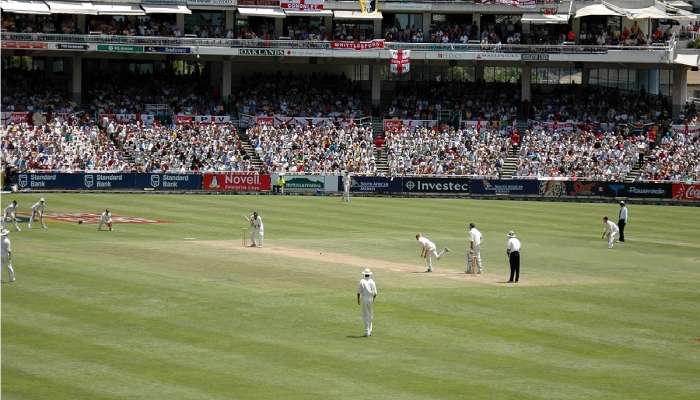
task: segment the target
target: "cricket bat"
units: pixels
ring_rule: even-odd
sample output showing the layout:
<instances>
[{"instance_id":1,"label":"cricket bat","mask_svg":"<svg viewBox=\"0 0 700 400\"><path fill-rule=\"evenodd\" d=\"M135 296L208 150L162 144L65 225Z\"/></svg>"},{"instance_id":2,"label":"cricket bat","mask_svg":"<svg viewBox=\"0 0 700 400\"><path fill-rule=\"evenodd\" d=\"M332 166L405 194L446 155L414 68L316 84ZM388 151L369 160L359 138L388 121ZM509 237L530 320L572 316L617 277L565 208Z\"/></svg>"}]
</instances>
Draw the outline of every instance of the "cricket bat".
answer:
<instances>
[{"instance_id":1,"label":"cricket bat","mask_svg":"<svg viewBox=\"0 0 700 400\"><path fill-rule=\"evenodd\" d=\"M476 274L477 272L477 259L476 255L472 255L471 258L472 268L471 270L472 274Z\"/></svg>"}]
</instances>

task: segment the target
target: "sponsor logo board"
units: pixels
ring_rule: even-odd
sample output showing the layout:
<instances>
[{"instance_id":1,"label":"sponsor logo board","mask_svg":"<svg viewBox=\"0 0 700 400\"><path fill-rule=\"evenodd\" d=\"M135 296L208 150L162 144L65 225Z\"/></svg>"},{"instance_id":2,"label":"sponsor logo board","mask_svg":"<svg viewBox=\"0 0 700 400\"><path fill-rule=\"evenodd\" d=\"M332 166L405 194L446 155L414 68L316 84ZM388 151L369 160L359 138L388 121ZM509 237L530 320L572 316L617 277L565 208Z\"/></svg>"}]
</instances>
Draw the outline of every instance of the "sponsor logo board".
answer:
<instances>
[{"instance_id":1,"label":"sponsor logo board","mask_svg":"<svg viewBox=\"0 0 700 400\"><path fill-rule=\"evenodd\" d=\"M228 173L205 173L203 176L203 182L204 190L217 191L229 191L250 192L269 191L271 188L271 175L262 175L252 172L230 172Z\"/></svg>"}]
</instances>

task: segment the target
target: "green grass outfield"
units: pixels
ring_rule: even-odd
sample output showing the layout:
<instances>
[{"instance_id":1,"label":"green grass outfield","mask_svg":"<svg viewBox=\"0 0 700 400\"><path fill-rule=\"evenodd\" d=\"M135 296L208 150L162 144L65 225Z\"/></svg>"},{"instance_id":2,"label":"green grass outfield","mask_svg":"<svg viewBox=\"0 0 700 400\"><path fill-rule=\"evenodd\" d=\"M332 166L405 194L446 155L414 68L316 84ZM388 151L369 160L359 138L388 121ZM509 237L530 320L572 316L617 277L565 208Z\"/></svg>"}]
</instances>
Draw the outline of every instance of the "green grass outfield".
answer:
<instances>
[{"instance_id":1,"label":"green grass outfield","mask_svg":"<svg viewBox=\"0 0 700 400\"><path fill-rule=\"evenodd\" d=\"M547 399L699 399L700 391L700 208L631 205L627 244L609 250L601 238L603 214L617 216L618 205L440 199L353 198L349 205L337 198L313 197L46 194L47 212L99 212L109 206L114 214L165 220L164 225L117 224L114 232L97 232L95 225L48 221L49 230L11 232L17 282L9 284L3 270L2 299L2 399ZM354 297L363 267L373 268L379 289L373 338L364 338L360 312ZM482 253L487 273L483 278L464 275L465 225L473 220L485 235ZM504 233L515 228L523 242L521 283L517 286L498 283L508 279ZM265 221L266 249L241 249L240 230L246 225L242 214L257 208ZM426 275L414 235L418 231L453 251ZM16 198L25 212L40 195L3 195L2 205Z\"/></svg>"}]
</instances>

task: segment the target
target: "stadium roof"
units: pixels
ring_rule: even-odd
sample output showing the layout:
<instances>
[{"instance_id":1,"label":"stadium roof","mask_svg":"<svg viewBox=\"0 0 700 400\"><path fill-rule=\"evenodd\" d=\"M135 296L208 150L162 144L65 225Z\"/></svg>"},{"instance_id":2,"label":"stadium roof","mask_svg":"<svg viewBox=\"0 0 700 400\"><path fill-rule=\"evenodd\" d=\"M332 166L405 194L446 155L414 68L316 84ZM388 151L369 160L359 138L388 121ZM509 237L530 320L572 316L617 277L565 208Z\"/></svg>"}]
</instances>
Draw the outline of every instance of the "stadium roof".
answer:
<instances>
[{"instance_id":1,"label":"stadium roof","mask_svg":"<svg viewBox=\"0 0 700 400\"><path fill-rule=\"evenodd\" d=\"M538 13L532 13L530 14L523 14L520 22L527 22L533 24L568 24L568 15L545 15Z\"/></svg>"},{"instance_id":2,"label":"stadium roof","mask_svg":"<svg viewBox=\"0 0 700 400\"><path fill-rule=\"evenodd\" d=\"M272 18L285 18L286 16L285 12L280 9L276 8L257 8L245 7L241 7L237 9L240 15L247 16L265 17Z\"/></svg>"},{"instance_id":3,"label":"stadium roof","mask_svg":"<svg viewBox=\"0 0 700 400\"><path fill-rule=\"evenodd\" d=\"M160 4L154 5L148 4L142 4L141 6L146 14L191 14L192 12L187 7L183 5L167 4Z\"/></svg>"},{"instance_id":4,"label":"stadium roof","mask_svg":"<svg viewBox=\"0 0 700 400\"><path fill-rule=\"evenodd\" d=\"M44 1L28 0L30 1L8 0L3 0L0 2L0 6L4 12L7 12L23 14L30 14L47 15L51 13L49 8Z\"/></svg>"},{"instance_id":5,"label":"stadium roof","mask_svg":"<svg viewBox=\"0 0 700 400\"><path fill-rule=\"evenodd\" d=\"M50 9L52 14L67 14L90 15L97 15L98 11L91 2L68 2L50 1L46 1Z\"/></svg>"},{"instance_id":6,"label":"stadium roof","mask_svg":"<svg viewBox=\"0 0 700 400\"><path fill-rule=\"evenodd\" d=\"M93 3L94 7L97 9L98 15L145 15L145 13L139 5L135 4L113 4Z\"/></svg>"}]
</instances>

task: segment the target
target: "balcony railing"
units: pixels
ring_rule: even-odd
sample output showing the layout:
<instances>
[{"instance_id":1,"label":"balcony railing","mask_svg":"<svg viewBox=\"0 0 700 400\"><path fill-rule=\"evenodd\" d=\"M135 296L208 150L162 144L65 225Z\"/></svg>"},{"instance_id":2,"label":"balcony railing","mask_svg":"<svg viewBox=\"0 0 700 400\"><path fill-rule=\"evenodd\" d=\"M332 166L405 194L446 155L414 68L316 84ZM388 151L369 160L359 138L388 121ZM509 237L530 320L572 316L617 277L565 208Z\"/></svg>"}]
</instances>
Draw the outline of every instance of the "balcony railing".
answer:
<instances>
[{"instance_id":1,"label":"balcony railing","mask_svg":"<svg viewBox=\"0 0 700 400\"><path fill-rule=\"evenodd\" d=\"M157 46L221 47L232 48L267 48L290 49L331 49L331 41L268 40L252 39L194 38L180 37L152 37L107 35L20 33L3 32L1 36L3 41L22 41L90 44L111 44ZM523 45L495 44L419 43L385 42L385 48L392 49L402 49L420 52L429 51L454 52L489 52L512 53L606 53L611 50L656 51L667 51L673 49L673 42L660 43L649 46L618 46L580 45L573 43L567 43L555 45Z\"/></svg>"}]
</instances>

